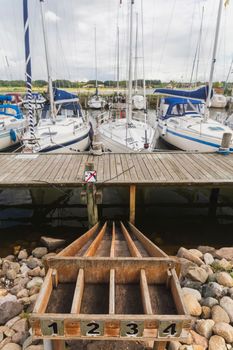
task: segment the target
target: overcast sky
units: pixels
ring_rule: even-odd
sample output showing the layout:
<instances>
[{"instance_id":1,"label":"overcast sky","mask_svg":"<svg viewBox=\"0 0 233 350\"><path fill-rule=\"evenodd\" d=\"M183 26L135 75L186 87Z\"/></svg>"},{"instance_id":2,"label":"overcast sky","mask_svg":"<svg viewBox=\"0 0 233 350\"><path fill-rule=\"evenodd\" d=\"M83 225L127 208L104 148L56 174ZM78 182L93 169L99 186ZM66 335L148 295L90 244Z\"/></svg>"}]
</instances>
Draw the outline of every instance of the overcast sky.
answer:
<instances>
[{"instance_id":1,"label":"overcast sky","mask_svg":"<svg viewBox=\"0 0 233 350\"><path fill-rule=\"evenodd\" d=\"M97 37L98 80L116 79L116 47L117 40L116 29L119 24L120 36L120 78L125 80L127 72L129 6L129 0L123 0L120 7L120 0L45 0L44 7L53 79L86 80L95 79L94 38L94 29L96 25ZM204 6L203 30L199 60L198 79L208 80L219 0L143 0L144 22L145 73L147 79L160 79L164 81L176 80L189 82L200 30L202 7ZM0 79L21 79L25 78L23 23L23 0L0 0L1 8L0 35ZM29 0L30 34L33 79L46 79L46 68L39 0ZM233 0L229 4L223 11L216 67L214 80L224 80L229 70L233 54ZM138 76L142 77L142 62L141 0L135 0L134 13L138 12L139 19L138 32ZM135 47L136 19L136 15L134 15L134 45ZM233 72L230 76L230 80L233 81Z\"/></svg>"}]
</instances>

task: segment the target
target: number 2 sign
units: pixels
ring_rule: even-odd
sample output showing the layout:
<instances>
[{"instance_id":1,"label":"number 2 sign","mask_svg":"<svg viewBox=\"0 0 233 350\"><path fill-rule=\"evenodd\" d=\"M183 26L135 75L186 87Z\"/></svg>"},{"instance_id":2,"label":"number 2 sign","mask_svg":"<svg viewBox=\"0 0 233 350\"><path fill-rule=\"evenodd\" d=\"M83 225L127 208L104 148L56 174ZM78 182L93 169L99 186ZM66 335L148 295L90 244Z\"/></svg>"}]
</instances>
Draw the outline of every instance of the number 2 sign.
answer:
<instances>
[{"instance_id":1,"label":"number 2 sign","mask_svg":"<svg viewBox=\"0 0 233 350\"><path fill-rule=\"evenodd\" d=\"M90 336L95 337L102 336L104 333L104 325L102 321L81 321L81 332L83 336Z\"/></svg>"}]
</instances>

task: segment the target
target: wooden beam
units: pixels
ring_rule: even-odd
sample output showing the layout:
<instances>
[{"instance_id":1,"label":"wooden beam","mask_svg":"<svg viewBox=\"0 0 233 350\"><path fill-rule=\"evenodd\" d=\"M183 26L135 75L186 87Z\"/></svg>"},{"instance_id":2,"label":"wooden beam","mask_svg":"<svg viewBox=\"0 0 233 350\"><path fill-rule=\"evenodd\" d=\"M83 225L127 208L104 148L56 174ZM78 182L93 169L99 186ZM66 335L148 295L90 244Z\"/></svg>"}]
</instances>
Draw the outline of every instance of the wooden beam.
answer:
<instances>
[{"instance_id":1,"label":"wooden beam","mask_svg":"<svg viewBox=\"0 0 233 350\"><path fill-rule=\"evenodd\" d=\"M171 269L171 281L170 279L171 286L171 290L174 302L175 302L176 307L178 314L183 315L188 315L188 313L185 305L183 301L182 294L183 294L180 285L175 269L173 269L175 268Z\"/></svg>"},{"instance_id":2,"label":"wooden beam","mask_svg":"<svg viewBox=\"0 0 233 350\"><path fill-rule=\"evenodd\" d=\"M110 252L110 256L111 258L115 256L115 223L113 220L112 233L112 238Z\"/></svg>"},{"instance_id":3,"label":"wooden beam","mask_svg":"<svg viewBox=\"0 0 233 350\"><path fill-rule=\"evenodd\" d=\"M100 231L97 236L91 244L84 255L84 257L87 257L94 256L101 242L106 231L107 226L107 222L105 222L105 223Z\"/></svg>"},{"instance_id":4,"label":"wooden beam","mask_svg":"<svg viewBox=\"0 0 233 350\"><path fill-rule=\"evenodd\" d=\"M116 270L112 269L110 271L110 275L109 292L109 314L115 314L115 271Z\"/></svg>"},{"instance_id":5,"label":"wooden beam","mask_svg":"<svg viewBox=\"0 0 233 350\"><path fill-rule=\"evenodd\" d=\"M133 225L135 222L135 214L136 208L135 210L136 206L136 185L130 185L130 216L129 220Z\"/></svg>"},{"instance_id":6,"label":"wooden beam","mask_svg":"<svg viewBox=\"0 0 233 350\"><path fill-rule=\"evenodd\" d=\"M50 268L47 273L43 283L43 287L41 288L37 299L35 304L33 312L36 313L45 313L47 307L52 291L53 287L52 280L52 273L54 270Z\"/></svg>"},{"instance_id":7,"label":"wooden beam","mask_svg":"<svg viewBox=\"0 0 233 350\"><path fill-rule=\"evenodd\" d=\"M153 314L153 310L152 309L150 296L149 291L146 274L144 269L143 268L140 272L140 285L142 300L144 312L146 314Z\"/></svg>"},{"instance_id":8,"label":"wooden beam","mask_svg":"<svg viewBox=\"0 0 233 350\"><path fill-rule=\"evenodd\" d=\"M80 313L82 299L84 288L84 269L80 269L78 273L75 290L72 303L71 312L72 314L76 314Z\"/></svg>"},{"instance_id":9,"label":"wooden beam","mask_svg":"<svg viewBox=\"0 0 233 350\"><path fill-rule=\"evenodd\" d=\"M161 341L163 342L159 341L160 342L155 341L154 344L153 350L166 350L166 348L167 342Z\"/></svg>"},{"instance_id":10,"label":"wooden beam","mask_svg":"<svg viewBox=\"0 0 233 350\"><path fill-rule=\"evenodd\" d=\"M129 233L126 228L122 222L120 222L122 231L128 245L129 250L132 256L135 257L141 258L142 256L132 239Z\"/></svg>"},{"instance_id":11,"label":"wooden beam","mask_svg":"<svg viewBox=\"0 0 233 350\"><path fill-rule=\"evenodd\" d=\"M64 340L52 340L52 350L64 350L66 349L65 342Z\"/></svg>"}]
</instances>

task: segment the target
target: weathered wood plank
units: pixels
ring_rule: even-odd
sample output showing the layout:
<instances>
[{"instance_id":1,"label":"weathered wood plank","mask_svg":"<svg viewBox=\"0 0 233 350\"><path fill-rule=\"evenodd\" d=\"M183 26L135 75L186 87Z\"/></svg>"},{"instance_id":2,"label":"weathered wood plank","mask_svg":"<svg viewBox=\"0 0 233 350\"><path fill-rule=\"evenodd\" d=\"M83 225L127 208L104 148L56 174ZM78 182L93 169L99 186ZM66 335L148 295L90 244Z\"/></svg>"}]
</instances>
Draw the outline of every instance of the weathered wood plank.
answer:
<instances>
[{"instance_id":1,"label":"weathered wood plank","mask_svg":"<svg viewBox=\"0 0 233 350\"><path fill-rule=\"evenodd\" d=\"M76 314L80 313L82 299L84 288L84 270L82 269L80 269L78 273L74 295L71 309L71 313Z\"/></svg>"}]
</instances>

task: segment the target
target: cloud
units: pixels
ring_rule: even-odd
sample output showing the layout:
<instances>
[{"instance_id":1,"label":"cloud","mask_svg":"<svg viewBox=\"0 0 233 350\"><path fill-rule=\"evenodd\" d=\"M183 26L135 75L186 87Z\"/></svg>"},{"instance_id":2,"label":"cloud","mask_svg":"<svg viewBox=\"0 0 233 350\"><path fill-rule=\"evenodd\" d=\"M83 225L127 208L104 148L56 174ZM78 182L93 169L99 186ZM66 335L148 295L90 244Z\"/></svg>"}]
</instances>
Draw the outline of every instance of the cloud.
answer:
<instances>
[{"instance_id":1,"label":"cloud","mask_svg":"<svg viewBox=\"0 0 233 350\"><path fill-rule=\"evenodd\" d=\"M50 22L55 22L53 23L60 21L61 19L60 17L56 15L57 14L52 11L47 11L45 14L45 16L46 20Z\"/></svg>"}]
</instances>

